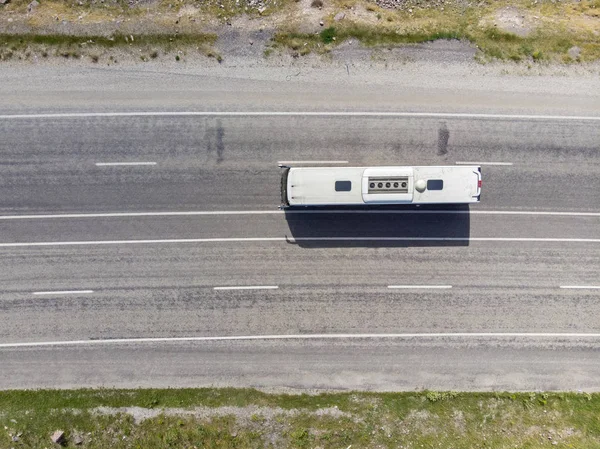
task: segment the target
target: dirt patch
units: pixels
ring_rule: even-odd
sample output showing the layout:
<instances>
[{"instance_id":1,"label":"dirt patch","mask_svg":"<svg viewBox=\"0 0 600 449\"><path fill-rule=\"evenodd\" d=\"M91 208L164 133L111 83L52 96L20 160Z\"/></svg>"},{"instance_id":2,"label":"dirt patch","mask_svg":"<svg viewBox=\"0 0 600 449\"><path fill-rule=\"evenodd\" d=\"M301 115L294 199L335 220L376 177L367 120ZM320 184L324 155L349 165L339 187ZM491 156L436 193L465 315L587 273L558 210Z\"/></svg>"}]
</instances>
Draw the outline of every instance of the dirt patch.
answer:
<instances>
[{"instance_id":1,"label":"dirt patch","mask_svg":"<svg viewBox=\"0 0 600 449\"><path fill-rule=\"evenodd\" d=\"M90 410L91 414L104 415L108 415L127 414L132 416L136 425L148 419L152 419L161 416L187 416L202 419L207 419L230 416L234 416L240 425L245 426L254 421L261 420L273 421L277 416L293 417L302 414L307 414L320 417L325 416L336 418L352 418L351 414L342 411L335 407L323 408L316 411L309 411L297 409L285 409L277 407L260 407L256 406L242 407L225 406L212 408L208 407L196 407L191 409L173 408L158 408L124 407L119 408L107 407L98 407Z\"/></svg>"},{"instance_id":2,"label":"dirt patch","mask_svg":"<svg viewBox=\"0 0 600 449\"><path fill-rule=\"evenodd\" d=\"M489 19L486 24L497 27L502 32L514 34L520 37L528 37L535 29L535 17L530 15L527 13L511 6L498 10L491 21Z\"/></svg>"},{"instance_id":3,"label":"dirt patch","mask_svg":"<svg viewBox=\"0 0 600 449\"><path fill-rule=\"evenodd\" d=\"M460 434L464 434L466 431L467 426L463 411L461 410L454 410L452 415L455 428Z\"/></svg>"}]
</instances>

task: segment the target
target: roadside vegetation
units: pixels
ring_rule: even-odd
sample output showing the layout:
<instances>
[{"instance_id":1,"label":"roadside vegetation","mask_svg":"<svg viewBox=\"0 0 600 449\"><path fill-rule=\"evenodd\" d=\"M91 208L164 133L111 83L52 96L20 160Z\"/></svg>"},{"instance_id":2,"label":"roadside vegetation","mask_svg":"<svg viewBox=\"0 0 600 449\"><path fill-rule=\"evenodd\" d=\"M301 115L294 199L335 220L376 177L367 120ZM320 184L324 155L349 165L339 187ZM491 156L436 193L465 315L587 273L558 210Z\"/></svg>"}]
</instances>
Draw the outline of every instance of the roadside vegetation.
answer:
<instances>
[{"instance_id":1,"label":"roadside vegetation","mask_svg":"<svg viewBox=\"0 0 600 449\"><path fill-rule=\"evenodd\" d=\"M218 59L225 58L215 48L217 37L231 29L243 35L266 29L272 37L264 50L265 57L284 52L298 58L309 54L327 54L344 42L354 41L368 47L386 47L434 41L440 39L458 39L472 44L477 50L476 58L481 62L499 60L535 63L549 62L570 63L600 60L600 0L335 0L22 0L2 0L6 4L0 4L0 60L28 59L32 56L54 55L66 58L85 58L95 63L109 57L107 50L123 49L123 57L145 60L154 59L164 54L182 59L185 53L200 54ZM244 37L240 44L246 45L249 39Z\"/></svg>"},{"instance_id":2,"label":"roadside vegetation","mask_svg":"<svg viewBox=\"0 0 600 449\"><path fill-rule=\"evenodd\" d=\"M124 35L117 34L110 37L98 36L88 36L84 37L60 35L13 35L5 34L0 36L0 61L15 60L40 60L54 57L65 59L84 59L93 63L116 64L120 61L135 59L146 61L159 58L173 58L177 61L195 54L203 55L221 62L223 57L214 49L213 44L217 38L215 34L185 35Z\"/></svg>"},{"instance_id":3,"label":"roadside vegetation","mask_svg":"<svg viewBox=\"0 0 600 449\"><path fill-rule=\"evenodd\" d=\"M59 434L62 447L105 448L261 448L265 447L288 448L451 448L600 448L600 395L583 393L465 393L428 391L405 393L341 393L310 395L269 394L247 389L69 390L10 391L0 392L0 447L28 448L57 447L50 438Z\"/></svg>"},{"instance_id":4,"label":"roadside vegetation","mask_svg":"<svg viewBox=\"0 0 600 449\"><path fill-rule=\"evenodd\" d=\"M460 1L416 1L403 2L401 8L395 9L384 8L372 3L359 0L334 0L331 10L318 33L297 33L298 26L291 26L278 32L274 38L274 47L288 48L302 55L313 52L327 53L340 44L349 40L356 40L369 47L376 47L429 42L441 39L456 39L470 41L478 50L478 61L504 60L540 62L545 61L567 63L600 60L600 0L563 1L557 0L505 1L483 1L476 3Z\"/></svg>"}]
</instances>

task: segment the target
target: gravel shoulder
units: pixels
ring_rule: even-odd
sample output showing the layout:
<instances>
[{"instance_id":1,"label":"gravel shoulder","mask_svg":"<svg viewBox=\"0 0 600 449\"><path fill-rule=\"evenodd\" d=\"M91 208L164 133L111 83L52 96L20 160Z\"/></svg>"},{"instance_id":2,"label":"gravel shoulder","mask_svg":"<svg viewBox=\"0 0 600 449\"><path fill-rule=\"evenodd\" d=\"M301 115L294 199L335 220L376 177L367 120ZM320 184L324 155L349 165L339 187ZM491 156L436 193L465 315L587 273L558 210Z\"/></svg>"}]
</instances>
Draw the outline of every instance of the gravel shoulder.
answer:
<instances>
[{"instance_id":1,"label":"gravel shoulder","mask_svg":"<svg viewBox=\"0 0 600 449\"><path fill-rule=\"evenodd\" d=\"M310 55L299 60L284 56L259 60L249 53L226 58L220 64L212 58L201 57L184 61L124 62L116 66L93 64L84 60L58 60L7 62L0 65L0 95L3 99L0 109L3 113L31 112L140 110L347 110L469 112L569 115L600 115L600 63L572 65L539 65L530 69L518 63L493 63L482 65L469 59L470 47L459 42L439 41L380 52L380 59L373 59L372 51L353 44L341 47L329 57Z\"/></svg>"}]
</instances>

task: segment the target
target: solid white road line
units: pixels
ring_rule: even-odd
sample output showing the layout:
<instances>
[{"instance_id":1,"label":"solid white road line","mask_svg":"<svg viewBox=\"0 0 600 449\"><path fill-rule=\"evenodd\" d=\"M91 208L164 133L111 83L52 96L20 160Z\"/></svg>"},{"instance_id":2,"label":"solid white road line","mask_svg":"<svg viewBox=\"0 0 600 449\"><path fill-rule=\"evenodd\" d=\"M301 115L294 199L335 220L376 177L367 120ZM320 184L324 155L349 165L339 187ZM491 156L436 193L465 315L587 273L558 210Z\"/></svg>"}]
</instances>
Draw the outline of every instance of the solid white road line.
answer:
<instances>
[{"instance_id":1,"label":"solid white road line","mask_svg":"<svg viewBox=\"0 0 600 449\"><path fill-rule=\"evenodd\" d=\"M98 162L100 163L95 163L96 166L153 166L157 165L157 162Z\"/></svg>"},{"instance_id":2,"label":"solid white road line","mask_svg":"<svg viewBox=\"0 0 600 449\"><path fill-rule=\"evenodd\" d=\"M268 210L260 211L193 211L171 212L145 212L101 213L86 213L64 214L52 214L26 215L0 216L0 220L27 219L49 219L72 218L107 218L130 217L148 217L171 216L182 216L227 215L259 215L284 214L285 212L281 210Z\"/></svg>"},{"instance_id":3,"label":"solid white road line","mask_svg":"<svg viewBox=\"0 0 600 449\"><path fill-rule=\"evenodd\" d=\"M498 166L511 166L514 164L510 162L455 162L455 164L460 165L479 165Z\"/></svg>"},{"instance_id":4,"label":"solid white road line","mask_svg":"<svg viewBox=\"0 0 600 449\"><path fill-rule=\"evenodd\" d=\"M49 291L33 292L33 295L62 295L81 294L87 294L94 293L94 291L92 290L76 290L72 291Z\"/></svg>"},{"instance_id":5,"label":"solid white road line","mask_svg":"<svg viewBox=\"0 0 600 449\"><path fill-rule=\"evenodd\" d=\"M88 213L21 215L0 215L0 220L39 219L91 218L147 217L174 216L195 216L228 215L272 215L295 214L406 214L462 214L485 215L519 215L552 216L595 217L600 217L600 212L562 212L528 211L504 211L470 210L373 210L365 209L363 210L265 210L211 211L154 212Z\"/></svg>"},{"instance_id":6,"label":"solid white road line","mask_svg":"<svg viewBox=\"0 0 600 449\"><path fill-rule=\"evenodd\" d=\"M73 241L51 242L28 242L0 243L0 248L29 247L83 246L106 245L164 244L217 243L250 242L286 242L290 243L301 242L334 242L338 241L357 242L363 241L374 242L384 241L389 242L411 242L420 241L439 242L443 241L466 242L480 241L485 242L551 242L574 243L600 243L600 239L584 238L534 238L470 237L373 237L257 237L255 238L209 238L187 239L163 239L141 240L117 240L95 241Z\"/></svg>"},{"instance_id":7,"label":"solid white road line","mask_svg":"<svg viewBox=\"0 0 600 449\"><path fill-rule=\"evenodd\" d=\"M313 116L318 117L391 117L424 118L461 118L484 119L527 120L561 120L584 121L600 121L600 116L581 116L547 115L505 114L496 114L433 112L340 112L282 111L278 112L272 111L158 111L149 112L100 112L66 113L26 114L6 114L0 115L0 119L32 119L47 118L51 119L62 118L87 118L120 117L185 116L245 117L279 117Z\"/></svg>"},{"instance_id":8,"label":"solid white road line","mask_svg":"<svg viewBox=\"0 0 600 449\"><path fill-rule=\"evenodd\" d=\"M477 215L526 215L549 216L569 216L600 217L600 213L596 212L549 212L543 211L496 211L477 210L473 211L456 211L456 213L469 213ZM446 213L451 213L454 211L449 211Z\"/></svg>"},{"instance_id":9,"label":"solid white road line","mask_svg":"<svg viewBox=\"0 0 600 449\"><path fill-rule=\"evenodd\" d=\"M299 164L346 164L349 162L347 161L278 161L278 164L282 165Z\"/></svg>"},{"instance_id":10,"label":"solid white road line","mask_svg":"<svg viewBox=\"0 0 600 449\"><path fill-rule=\"evenodd\" d=\"M563 338L576 339L587 338L600 339L600 333L513 333L400 333L378 334L304 334L233 336L198 337L180 337L130 338L83 340L10 343L0 343L0 349L6 349L26 347L97 345L152 343L204 342L241 341L297 340L314 340L333 339L337 340L350 339L437 339L460 338L527 338L531 339L546 338Z\"/></svg>"},{"instance_id":11,"label":"solid white road line","mask_svg":"<svg viewBox=\"0 0 600 449\"><path fill-rule=\"evenodd\" d=\"M388 289L450 289L453 287L450 285L390 285L389 284Z\"/></svg>"},{"instance_id":12,"label":"solid white road line","mask_svg":"<svg viewBox=\"0 0 600 449\"><path fill-rule=\"evenodd\" d=\"M214 287L214 290L253 290L272 289L277 289L280 287L276 286L222 286L218 287Z\"/></svg>"},{"instance_id":13,"label":"solid white road line","mask_svg":"<svg viewBox=\"0 0 600 449\"><path fill-rule=\"evenodd\" d=\"M600 289L600 285L598 286L560 286L561 289Z\"/></svg>"}]
</instances>

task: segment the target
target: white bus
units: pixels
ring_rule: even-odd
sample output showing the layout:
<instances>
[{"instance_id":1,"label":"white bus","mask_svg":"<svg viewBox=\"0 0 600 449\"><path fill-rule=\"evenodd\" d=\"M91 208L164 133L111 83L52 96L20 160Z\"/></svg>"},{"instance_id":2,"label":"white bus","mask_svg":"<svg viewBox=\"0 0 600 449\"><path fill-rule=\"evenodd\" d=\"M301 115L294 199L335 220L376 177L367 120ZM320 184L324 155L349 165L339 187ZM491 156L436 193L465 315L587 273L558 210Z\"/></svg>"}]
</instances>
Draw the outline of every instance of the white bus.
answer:
<instances>
[{"instance_id":1,"label":"white bus","mask_svg":"<svg viewBox=\"0 0 600 449\"><path fill-rule=\"evenodd\" d=\"M292 167L280 165L283 169L281 181L281 194L282 208L294 206L376 205L395 204L459 204L479 202L482 179L480 166L397 166L375 167Z\"/></svg>"}]
</instances>

